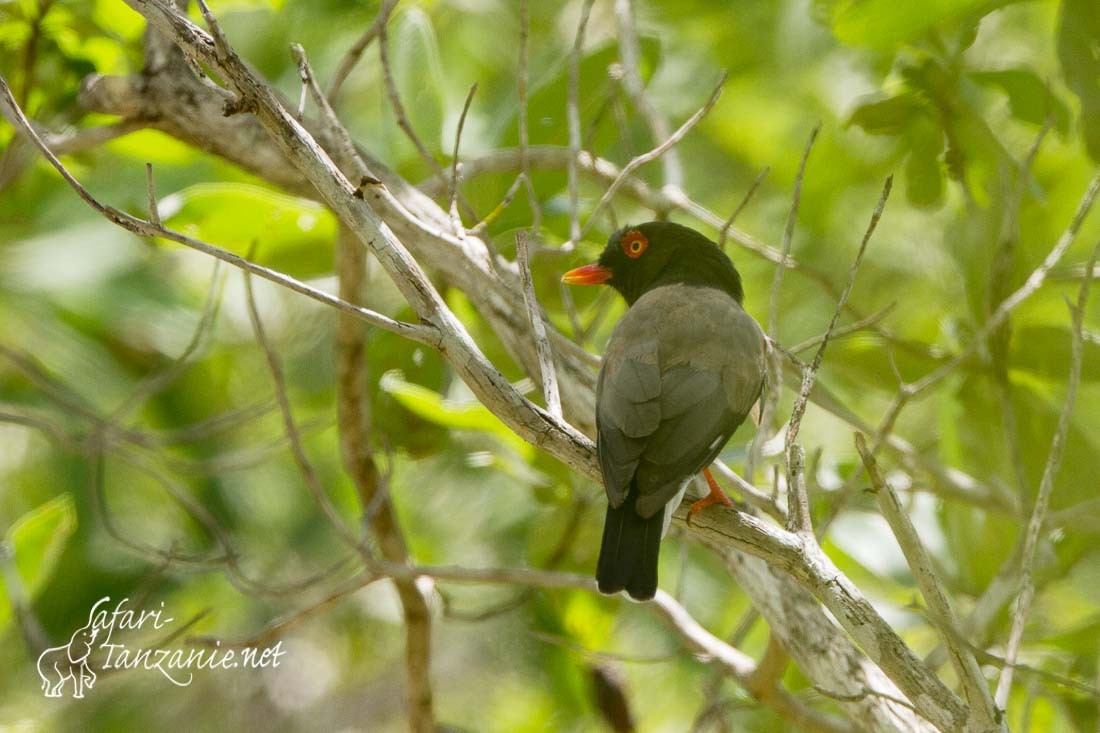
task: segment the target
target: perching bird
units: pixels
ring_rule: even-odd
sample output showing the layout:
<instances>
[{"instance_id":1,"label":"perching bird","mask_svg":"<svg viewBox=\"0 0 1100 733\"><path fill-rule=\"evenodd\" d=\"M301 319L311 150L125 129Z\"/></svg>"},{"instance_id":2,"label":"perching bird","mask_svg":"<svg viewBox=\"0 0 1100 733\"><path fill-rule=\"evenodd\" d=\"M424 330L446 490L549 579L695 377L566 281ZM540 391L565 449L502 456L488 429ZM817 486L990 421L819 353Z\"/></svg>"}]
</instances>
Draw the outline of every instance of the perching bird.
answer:
<instances>
[{"instance_id":1,"label":"perching bird","mask_svg":"<svg viewBox=\"0 0 1100 733\"><path fill-rule=\"evenodd\" d=\"M718 246L692 229L670 222L649 222L613 233L598 263L570 270L561 279L568 284L609 284L623 296L630 307L609 338L598 377L596 403L597 450L609 502L596 574L601 593L624 591L637 600L648 600L656 594L660 541L691 479L702 470L711 493L691 506L692 515L713 503L731 504L707 469L759 398L764 384L766 340L757 322L741 308L743 294L740 275Z\"/></svg>"}]
</instances>

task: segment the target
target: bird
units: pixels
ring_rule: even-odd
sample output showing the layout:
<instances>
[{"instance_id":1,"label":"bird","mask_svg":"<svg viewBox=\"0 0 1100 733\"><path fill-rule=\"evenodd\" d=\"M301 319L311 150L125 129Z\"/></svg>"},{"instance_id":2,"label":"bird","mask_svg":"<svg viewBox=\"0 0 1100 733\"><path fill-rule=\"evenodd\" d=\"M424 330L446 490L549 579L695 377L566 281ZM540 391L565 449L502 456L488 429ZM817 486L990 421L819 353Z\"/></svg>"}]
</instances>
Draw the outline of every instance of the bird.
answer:
<instances>
[{"instance_id":1,"label":"bird","mask_svg":"<svg viewBox=\"0 0 1100 733\"><path fill-rule=\"evenodd\" d=\"M760 399L765 385L767 342L760 325L741 307L744 296L740 274L719 246L692 228L668 221L653 221L622 228L611 235L597 262L567 271L561 281L571 285L607 284L623 296L629 308L615 326L605 348L597 380L596 399L597 454L608 502L596 574L599 591L611 595L624 590L636 601L650 600L657 594L659 545L690 481L702 471L711 493L691 506L689 518L714 503L732 505L707 468Z\"/></svg>"}]
</instances>

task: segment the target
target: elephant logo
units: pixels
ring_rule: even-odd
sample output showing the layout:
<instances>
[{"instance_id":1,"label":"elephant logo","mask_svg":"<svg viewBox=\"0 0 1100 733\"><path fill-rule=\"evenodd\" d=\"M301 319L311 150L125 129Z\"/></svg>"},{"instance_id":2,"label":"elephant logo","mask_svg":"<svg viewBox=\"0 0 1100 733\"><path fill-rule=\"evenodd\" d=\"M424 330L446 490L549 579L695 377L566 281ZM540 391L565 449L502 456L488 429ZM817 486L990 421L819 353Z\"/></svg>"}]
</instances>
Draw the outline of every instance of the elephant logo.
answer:
<instances>
[{"instance_id":1,"label":"elephant logo","mask_svg":"<svg viewBox=\"0 0 1100 733\"><path fill-rule=\"evenodd\" d=\"M46 697L61 698L67 682L72 681L72 696L77 699L83 698L85 689L90 689L96 681L96 676L89 663L89 659L93 650L93 646L100 629L93 621L96 608L106 599L102 599L89 614L88 623L76 630L67 644L46 649L40 655L37 662L37 668L42 681L42 689Z\"/></svg>"}]
</instances>

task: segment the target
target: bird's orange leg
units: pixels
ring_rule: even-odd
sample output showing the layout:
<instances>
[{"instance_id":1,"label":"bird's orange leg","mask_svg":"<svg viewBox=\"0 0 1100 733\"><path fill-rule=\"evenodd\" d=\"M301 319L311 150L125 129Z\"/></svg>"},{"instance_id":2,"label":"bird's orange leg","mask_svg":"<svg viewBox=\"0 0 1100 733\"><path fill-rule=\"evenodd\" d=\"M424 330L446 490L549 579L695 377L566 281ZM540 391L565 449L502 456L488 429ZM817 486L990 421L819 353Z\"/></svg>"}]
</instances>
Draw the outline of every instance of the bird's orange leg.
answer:
<instances>
[{"instance_id":1,"label":"bird's orange leg","mask_svg":"<svg viewBox=\"0 0 1100 733\"><path fill-rule=\"evenodd\" d=\"M733 501L725 494L716 481L708 468L703 470L703 474L707 482L711 492L705 497L693 503L689 510L688 522L690 523L691 518L699 512L711 505L719 503L732 507L734 506Z\"/></svg>"}]
</instances>

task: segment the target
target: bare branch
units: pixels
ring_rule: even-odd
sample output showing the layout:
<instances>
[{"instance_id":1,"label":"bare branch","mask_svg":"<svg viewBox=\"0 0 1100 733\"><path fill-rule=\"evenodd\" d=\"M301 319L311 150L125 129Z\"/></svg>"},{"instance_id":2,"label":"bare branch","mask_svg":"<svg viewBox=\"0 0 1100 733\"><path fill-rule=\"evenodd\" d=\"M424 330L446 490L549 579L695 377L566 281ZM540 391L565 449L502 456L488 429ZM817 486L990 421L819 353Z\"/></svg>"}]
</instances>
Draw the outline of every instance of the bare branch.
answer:
<instances>
[{"instance_id":1,"label":"bare branch","mask_svg":"<svg viewBox=\"0 0 1100 733\"><path fill-rule=\"evenodd\" d=\"M365 350L367 333L362 323L340 313L337 322L336 347L336 382L338 423L341 453L345 467L356 488L363 513L364 529L371 532L383 556L392 562L408 564L410 560L406 543L389 495L387 483L374 458L375 442L371 433ZM433 693L430 674L431 634L431 618L424 593L415 580L401 579L394 581L402 609L406 630L405 656L408 685L408 703L411 727L416 730L434 729ZM345 227L340 227L336 243L336 266L340 295L349 302L360 303L366 298L367 252Z\"/></svg>"},{"instance_id":2,"label":"bare branch","mask_svg":"<svg viewBox=\"0 0 1100 733\"><path fill-rule=\"evenodd\" d=\"M521 175L532 214L531 230L538 238L541 227L542 210L530 175L528 114L529 34L530 23L529 16L529 0L520 0L520 11L519 66L517 84L517 93L519 104L519 113L518 117L521 164Z\"/></svg>"},{"instance_id":3,"label":"bare branch","mask_svg":"<svg viewBox=\"0 0 1100 733\"><path fill-rule=\"evenodd\" d=\"M335 105L340 89L368 47L379 35L384 26L388 23L388 18L399 0L382 0L378 13L374 21L352 47L345 53L337 67L330 84L327 96L329 103Z\"/></svg>"},{"instance_id":4,"label":"bare branch","mask_svg":"<svg viewBox=\"0 0 1100 733\"><path fill-rule=\"evenodd\" d=\"M837 338L868 329L875 324L880 322L893 312L898 305L897 301L893 301L878 311L843 327L837 327L820 335L798 343L787 348L788 353L796 355L801 352L819 345L825 340L827 335L831 333L831 338Z\"/></svg>"},{"instance_id":5,"label":"bare branch","mask_svg":"<svg viewBox=\"0 0 1100 733\"><path fill-rule=\"evenodd\" d=\"M322 151L271 92L234 57L212 52L207 35L196 31L180 14L165 11L160 0L127 0L144 12L164 32L226 79L290 162L300 169L311 186L318 190L344 223L374 251L421 318L438 327L441 350L478 397L521 435L591 476L597 475L591 443L514 393L477 350L462 327L443 306L435 292L414 263L410 264L399 240L371 212L367 203L353 196L358 189L340 176ZM759 554L783 553L791 538L769 525L748 523L719 514L714 523L734 539L725 541L752 545ZM916 672L905 683L906 694L920 705L936 705L946 728L958 719L949 690L946 695ZM843 588L843 581L831 577L825 582L817 555L801 556L798 542L788 562L800 571L805 584L823 583L818 590L823 596L838 593L833 587ZM858 622L848 617L845 627L859 628L863 616L876 616L868 605ZM871 637L852 631L864 646L871 647ZM479 268L481 262L471 257L464 263L467 268ZM473 251L461 244L447 243L458 252ZM884 666L901 679L905 676L887 662ZM380 191L377 206L387 207ZM509 302L504 298L495 307L504 308ZM519 277L514 269L507 269L508 276ZM438 223L434 213L428 220ZM462 261L452 271L459 272Z\"/></svg>"},{"instance_id":6,"label":"bare branch","mask_svg":"<svg viewBox=\"0 0 1100 733\"><path fill-rule=\"evenodd\" d=\"M983 344L992 332L999 328L1011 312L1040 288L1051 270L1058 262L1075 239L1080 228L1091 209L1100 190L1100 175L1094 178L1080 203L1070 224L1040 265L1033 270L1023 285L1002 301L983 327L955 357L913 384L912 389L914 393L919 393L942 380Z\"/></svg>"},{"instance_id":7,"label":"bare branch","mask_svg":"<svg viewBox=\"0 0 1100 733\"><path fill-rule=\"evenodd\" d=\"M580 240L579 204L579 191L577 163L581 148L581 129L579 109L579 80L580 60L583 49L586 28L595 0L585 0L582 6L569 63L569 80L567 102L567 115L569 131L569 157L567 169L567 181L570 204L569 214L570 218L569 238L573 243ZM529 146L524 149L525 174L529 175Z\"/></svg>"},{"instance_id":8,"label":"bare branch","mask_svg":"<svg viewBox=\"0 0 1100 733\"><path fill-rule=\"evenodd\" d=\"M523 283L526 304L533 334L538 348L540 369L544 400L550 415L559 420L562 420L562 410L552 348L547 338L543 320L543 315L535 293L530 265L527 232L521 229L515 235L517 262Z\"/></svg>"},{"instance_id":9,"label":"bare branch","mask_svg":"<svg viewBox=\"0 0 1100 733\"><path fill-rule=\"evenodd\" d=\"M147 399L178 379L189 365L192 358L205 344L219 312L224 281L220 260L215 260L209 290L202 314L189 342L171 364L155 374L142 381L108 418L111 424L120 424L130 412Z\"/></svg>"},{"instance_id":10,"label":"bare branch","mask_svg":"<svg viewBox=\"0 0 1100 733\"><path fill-rule=\"evenodd\" d=\"M720 249L724 250L730 230L737 218L749 203L763 181L771 171L770 166L765 166L754 180L750 187L746 192L741 201L721 227L719 231L717 243Z\"/></svg>"},{"instance_id":11,"label":"bare branch","mask_svg":"<svg viewBox=\"0 0 1100 733\"><path fill-rule=\"evenodd\" d=\"M364 575L327 594L322 598L290 614L284 615L268 624L264 628L248 637L241 639L225 639L208 636L191 636L184 639L188 645L230 648L244 648L264 646L275 640L283 638L287 633L361 589L379 580L381 576L371 575Z\"/></svg>"},{"instance_id":12,"label":"bare branch","mask_svg":"<svg viewBox=\"0 0 1100 733\"><path fill-rule=\"evenodd\" d=\"M501 202L478 222L474 226L469 229L469 233L475 236L481 236L487 229L503 212L513 201L525 179L524 175L520 172L515 178L507 190Z\"/></svg>"},{"instance_id":13,"label":"bare branch","mask_svg":"<svg viewBox=\"0 0 1100 733\"><path fill-rule=\"evenodd\" d=\"M669 123L657 110L647 95L640 74L640 50L634 20L633 4L631 0L615 0L614 7L618 28L620 56L623 69L623 83L632 102L641 114L649 127L655 143L666 139L670 136ZM665 186L680 189L683 185L683 170L678 151L670 149L662 161Z\"/></svg>"},{"instance_id":14,"label":"bare branch","mask_svg":"<svg viewBox=\"0 0 1100 733\"><path fill-rule=\"evenodd\" d=\"M443 170L436 158L428 150L417 134L409 121L393 76L389 55L388 24L389 12L383 16L380 14L381 21L378 32L379 49L385 87L398 126L412 143L422 159L440 177L444 176Z\"/></svg>"},{"instance_id":15,"label":"bare branch","mask_svg":"<svg viewBox=\"0 0 1100 733\"><path fill-rule=\"evenodd\" d=\"M582 239L590 231L597 221L598 216L631 174L641 166L659 158L676 145L714 107L720 97L727 75L723 72L710 97L705 104L690 117L674 132L654 148L631 159L609 186L590 214L586 223L581 232Z\"/></svg>"},{"instance_id":16,"label":"bare branch","mask_svg":"<svg viewBox=\"0 0 1100 733\"><path fill-rule=\"evenodd\" d=\"M722 461L717 459L711 466L725 478L733 483L738 492L747 503L768 514L782 524L787 522L787 511L773 500L772 497L744 479Z\"/></svg>"},{"instance_id":17,"label":"bare branch","mask_svg":"<svg viewBox=\"0 0 1100 733\"><path fill-rule=\"evenodd\" d=\"M948 650L955 671L962 683L969 706L969 725L971 729L984 731L1003 727L1001 716L995 706L987 684L973 654L962 639L959 624L941 582L916 530L893 490L881 474L874 456L869 452L864 436L860 433L855 433L855 444L868 473L882 514L889 524L907 561L908 565L929 608L931 618Z\"/></svg>"},{"instance_id":18,"label":"bare branch","mask_svg":"<svg viewBox=\"0 0 1100 733\"><path fill-rule=\"evenodd\" d=\"M113 223L140 236L158 236L199 251L325 304L355 315L372 325L427 345L438 344L434 326L411 324L394 320L370 310L353 305L286 275L257 264L228 251L192 238L161 226L157 226L99 202L72 175L38 136L21 110L16 107L18 126L30 137L46 159L89 206ZM14 104L7 81L0 75L0 97Z\"/></svg>"},{"instance_id":19,"label":"bare branch","mask_svg":"<svg viewBox=\"0 0 1100 733\"><path fill-rule=\"evenodd\" d=\"M845 634L837 633L835 622L813 600L809 592L790 576L758 558L726 549L721 552L731 576L750 598L753 605L768 622L771 635L779 640L803 673L817 684L851 693L872 689L878 696L853 700L840 706L851 722L848 727L877 732L915 731L930 733L935 729L921 717L930 714L906 702L902 708L882 701L892 698L904 700L905 695L894 682L897 678L891 672L889 679L884 673L888 666L880 667L868 659ZM739 640L751 626L752 617L747 616L733 636ZM815 641L808 645L803 642L810 639ZM945 729L953 732L961 728Z\"/></svg>"},{"instance_id":20,"label":"bare branch","mask_svg":"<svg viewBox=\"0 0 1100 733\"><path fill-rule=\"evenodd\" d=\"M348 546L358 552L366 554L364 546L350 531L330 501L303 447L299 431L294 419L281 363L270 342L257 309L250 275L245 271L244 276L247 309L256 340L264 354L272 380L276 398L282 416L284 427L295 463L313 499L332 527Z\"/></svg>"},{"instance_id":21,"label":"bare branch","mask_svg":"<svg viewBox=\"0 0 1100 733\"><path fill-rule=\"evenodd\" d=\"M760 461L764 443L768 440L776 414L781 390L782 367L779 361L780 352L777 348L778 310L778 296L785 269L781 263L774 271L769 300L769 316L767 334L771 346L768 350L766 380L758 429L750 446L745 465L746 478L750 483L754 481L756 468ZM782 248L778 262L782 263L790 259L794 228L800 202L802 185L809 156L821 127L819 122L812 130L804 148L794 182L791 205L784 230Z\"/></svg>"},{"instance_id":22,"label":"bare branch","mask_svg":"<svg viewBox=\"0 0 1100 733\"><path fill-rule=\"evenodd\" d=\"M892 188L892 175L886 179L882 191L849 272L846 284L834 310L833 315L811 363L803 370L801 386L793 407L785 440L785 448L790 476L791 451L797 438L804 413L827 347L832 334L854 287L859 268L868 245L881 217ZM788 490L803 491L805 486L799 482L789 481ZM799 527L804 530L810 530L808 516L802 518L807 522ZM804 497L799 497L798 502L808 507L808 500Z\"/></svg>"},{"instance_id":23,"label":"bare branch","mask_svg":"<svg viewBox=\"0 0 1100 733\"><path fill-rule=\"evenodd\" d=\"M568 146L546 145L531 145L528 150L529 165L534 169L567 169L573 163L580 172L607 187L623 176L617 190L655 213L681 211L705 226L721 231L725 222L720 216L678 191L655 190L635 175L622 176L622 171L616 164L582 149L574 156ZM466 180L487 173L517 170L521 168L522 151L518 148L491 151L462 163L461 173ZM778 251L738 228L730 226L727 231L727 238L745 249L766 260L777 263L785 262ZM434 175L420 184L419 189L429 195L437 195L446 190L446 179ZM808 270L789 259L785 266L805 271L822 284L826 274Z\"/></svg>"},{"instance_id":24,"label":"bare branch","mask_svg":"<svg viewBox=\"0 0 1100 733\"><path fill-rule=\"evenodd\" d=\"M449 195L449 210L454 226L456 236L461 238L465 236L465 230L457 209L459 148L467 114L478 85L475 83L470 87L461 112L456 130L452 158L451 183Z\"/></svg>"},{"instance_id":25,"label":"bare branch","mask_svg":"<svg viewBox=\"0 0 1100 733\"><path fill-rule=\"evenodd\" d=\"M821 128L820 122L814 126L806 142L793 185L791 205L784 229L782 241L781 253L782 261L790 258L795 225L801 197L802 185L809 156ZM768 336L775 341L777 337L778 322L778 294L781 287L783 277L786 267L777 267L774 272L769 304Z\"/></svg>"},{"instance_id":26,"label":"bare branch","mask_svg":"<svg viewBox=\"0 0 1100 733\"><path fill-rule=\"evenodd\" d=\"M810 538L813 534L813 529L808 494L805 481L805 451L800 443L788 443L786 452L788 507L787 530L805 535Z\"/></svg>"},{"instance_id":27,"label":"bare branch","mask_svg":"<svg viewBox=\"0 0 1100 733\"><path fill-rule=\"evenodd\" d=\"M161 223L156 197L153 173L152 164L147 162L146 165L146 176L150 222L156 227L160 227Z\"/></svg>"},{"instance_id":28,"label":"bare branch","mask_svg":"<svg viewBox=\"0 0 1100 733\"><path fill-rule=\"evenodd\" d=\"M728 553L731 548L767 561L770 566L789 572L798 585L784 587L774 573L761 566L751 575L735 575L739 586L751 594L759 609L769 593L781 601L768 607L777 614L805 608L793 598L795 587L804 588L825 605L853 639L889 678L888 684L905 695L924 717L941 730L949 732L961 729L967 717L966 706L923 665L850 580L838 570L812 537L771 529L766 532L769 537L766 548L758 544L750 528L767 527L757 518L725 508L712 509L694 516L690 527L695 536L721 552ZM772 630L788 629L792 634L802 634L806 622L792 623L768 612L765 616L775 619ZM810 655L795 659L803 669L812 669L811 664L837 664ZM688 507L682 506L675 514L676 522L686 525ZM797 636L787 647L792 654L808 651L797 643ZM747 573L757 566L743 563L739 571ZM876 709L875 715L882 715L884 710ZM815 633L812 638L827 638Z\"/></svg>"},{"instance_id":29,"label":"bare branch","mask_svg":"<svg viewBox=\"0 0 1100 733\"><path fill-rule=\"evenodd\" d=\"M995 697L998 707L1003 709L1007 702L1013 680L1013 666L1016 662L1028 614L1035 594L1034 567L1041 531L1045 522L1056 475L1060 469L1081 375L1083 356L1083 321L1092 279L1082 278L1076 304L1070 306L1073 324L1070 366L1065 400L1043 472L1035 502L1027 527L1021 563L1021 590L1016 605L1005 653L1006 665L998 681ZM1096 265L1100 249L1099 240L1091 252L1085 272L1091 271ZM1097 188L1098 178L1091 192Z\"/></svg>"}]
</instances>

